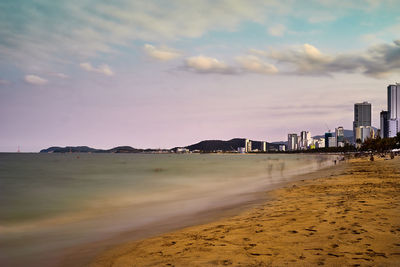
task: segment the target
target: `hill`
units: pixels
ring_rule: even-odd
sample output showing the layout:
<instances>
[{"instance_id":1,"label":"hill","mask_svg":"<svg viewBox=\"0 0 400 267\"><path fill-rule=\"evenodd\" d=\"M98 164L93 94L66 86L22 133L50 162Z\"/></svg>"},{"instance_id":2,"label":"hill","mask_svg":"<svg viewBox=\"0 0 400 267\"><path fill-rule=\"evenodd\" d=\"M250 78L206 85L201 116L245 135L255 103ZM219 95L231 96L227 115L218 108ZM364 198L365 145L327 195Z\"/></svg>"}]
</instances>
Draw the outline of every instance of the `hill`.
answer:
<instances>
[{"instance_id":1,"label":"hill","mask_svg":"<svg viewBox=\"0 0 400 267\"><path fill-rule=\"evenodd\" d=\"M220 140L208 140L202 141L198 143L184 147L192 151L193 150L198 150L208 152L221 150L224 151L236 151L240 147L244 147L245 143L245 139L241 138L237 138L226 141Z\"/></svg>"},{"instance_id":2,"label":"hill","mask_svg":"<svg viewBox=\"0 0 400 267\"><path fill-rule=\"evenodd\" d=\"M42 153L70 153L68 152L77 153L90 153L99 152L100 150L88 147L89 146L74 146L60 147L55 146L44 149L43 149L39 152Z\"/></svg>"},{"instance_id":3,"label":"hill","mask_svg":"<svg viewBox=\"0 0 400 267\"><path fill-rule=\"evenodd\" d=\"M129 146L121 146L106 150L101 149L97 149L86 146L74 146L60 147L55 146L45 149L41 150L40 153L131 153L150 152L154 150L145 149L147 150L133 148Z\"/></svg>"}]
</instances>

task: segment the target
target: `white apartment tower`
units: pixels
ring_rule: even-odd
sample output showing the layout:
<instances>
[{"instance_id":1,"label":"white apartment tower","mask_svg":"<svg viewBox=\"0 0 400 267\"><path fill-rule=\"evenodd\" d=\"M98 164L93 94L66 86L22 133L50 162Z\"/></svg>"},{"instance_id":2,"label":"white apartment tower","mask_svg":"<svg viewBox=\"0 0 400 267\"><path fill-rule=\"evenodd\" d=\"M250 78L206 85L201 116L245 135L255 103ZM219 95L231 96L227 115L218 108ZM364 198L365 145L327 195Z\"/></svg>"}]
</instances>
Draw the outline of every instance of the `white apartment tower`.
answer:
<instances>
[{"instance_id":1,"label":"white apartment tower","mask_svg":"<svg viewBox=\"0 0 400 267\"><path fill-rule=\"evenodd\" d=\"M288 150L290 151L297 150L298 148L298 138L297 134L293 133L294 134L288 134Z\"/></svg>"}]
</instances>

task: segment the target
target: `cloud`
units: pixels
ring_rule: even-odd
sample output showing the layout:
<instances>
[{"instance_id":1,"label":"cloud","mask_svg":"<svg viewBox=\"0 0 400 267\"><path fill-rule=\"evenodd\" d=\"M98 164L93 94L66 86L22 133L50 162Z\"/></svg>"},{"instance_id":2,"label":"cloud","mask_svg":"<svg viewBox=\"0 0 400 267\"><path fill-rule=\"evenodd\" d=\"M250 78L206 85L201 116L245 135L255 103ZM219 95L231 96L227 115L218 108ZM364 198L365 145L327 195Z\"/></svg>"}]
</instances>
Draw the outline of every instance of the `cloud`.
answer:
<instances>
[{"instance_id":1,"label":"cloud","mask_svg":"<svg viewBox=\"0 0 400 267\"><path fill-rule=\"evenodd\" d=\"M265 74L273 74L278 73L278 69L273 65L262 61L262 60L257 57L253 55L247 55L249 56L239 57L236 59L239 63L243 71L250 72Z\"/></svg>"},{"instance_id":2,"label":"cloud","mask_svg":"<svg viewBox=\"0 0 400 267\"><path fill-rule=\"evenodd\" d=\"M384 1L371 0L367 3L360 0L355 1L341 0L312 0L305 9L303 1L292 1L262 0L253 0L250 5L247 0L172 0L167 3L157 0L139 1L117 0L113 1L97 0L73 1L26 1L22 4L16 4L12 1L2 1L0 5L0 61L7 60L16 64L27 73L33 72L39 65L41 72L52 68L56 64L70 64L78 59L95 57L115 53L123 46L126 53L137 43L156 43L185 40L192 38L199 38L210 32L231 32L242 30L240 26L247 22L267 26L273 18L285 18L289 15L303 21L311 20L315 22L332 18L327 15L316 17L316 13L324 11L332 13L339 18L344 15L353 14L359 10L364 11L366 7L376 7L377 3L382 10L396 7L396 0ZM172 58L171 51L155 46L150 55L156 58ZM279 36L290 33L283 25L278 24L271 26L269 30L272 35Z\"/></svg>"},{"instance_id":3,"label":"cloud","mask_svg":"<svg viewBox=\"0 0 400 267\"><path fill-rule=\"evenodd\" d=\"M329 56L323 54L315 47L309 44L304 44L303 46L297 49L288 50L280 51L271 51L268 57L275 60L280 63L287 63L295 67L295 71L298 73L311 74L315 72L320 72L320 67L331 60Z\"/></svg>"},{"instance_id":4,"label":"cloud","mask_svg":"<svg viewBox=\"0 0 400 267\"><path fill-rule=\"evenodd\" d=\"M99 65L98 67L93 67L90 62L85 62L80 64L80 67L85 70L90 72L94 72L102 74L108 76L113 76L114 74L110 67L106 64Z\"/></svg>"},{"instance_id":5,"label":"cloud","mask_svg":"<svg viewBox=\"0 0 400 267\"><path fill-rule=\"evenodd\" d=\"M276 25L271 26L268 28L268 32L270 35L279 37L284 35L286 31L286 27L284 25L280 24L276 24Z\"/></svg>"},{"instance_id":6,"label":"cloud","mask_svg":"<svg viewBox=\"0 0 400 267\"><path fill-rule=\"evenodd\" d=\"M233 73L234 71L233 69L223 62L211 57L201 56L194 56L196 57L191 57L186 59L185 62L185 67L190 70L202 73L223 73L227 74L229 73Z\"/></svg>"},{"instance_id":7,"label":"cloud","mask_svg":"<svg viewBox=\"0 0 400 267\"><path fill-rule=\"evenodd\" d=\"M52 75L59 78L65 79L69 77L69 76L63 73L51 73L51 75Z\"/></svg>"},{"instance_id":8,"label":"cloud","mask_svg":"<svg viewBox=\"0 0 400 267\"><path fill-rule=\"evenodd\" d=\"M400 40L396 40L392 43L388 44L383 44L372 46L365 51L354 53L346 53L335 55L329 55L321 53L317 48L309 44L305 44L299 48L293 49L289 49L278 51L270 51L267 57L272 60L287 67L283 73L289 74L312 75L331 75L335 73L361 73L368 76L376 78L382 78L390 76L392 74L400 72Z\"/></svg>"},{"instance_id":9,"label":"cloud","mask_svg":"<svg viewBox=\"0 0 400 267\"><path fill-rule=\"evenodd\" d=\"M182 55L178 52L172 49L165 47L161 47L157 48L152 45L148 44L145 44L144 46L144 50L146 53L148 55L153 58L163 61L166 61L177 58L178 57Z\"/></svg>"},{"instance_id":10,"label":"cloud","mask_svg":"<svg viewBox=\"0 0 400 267\"><path fill-rule=\"evenodd\" d=\"M186 59L184 67L188 70L204 73L238 74L247 73L272 74L295 75L322 76L331 76L338 73L360 73L373 78L385 78L400 72L400 40L396 40L391 43L372 46L365 51L352 53L332 54L325 54L311 44L305 44L301 46L277 50L263 50L249 49L249 55L235 57L238 66L230 66L214 58L203 56L191 57Z\"/></svg>"},{"instance_id":11,"label":"cloud","mask_svg":"<svg viewBox=\"0 0 400 267\"><path fill-rule=\"evenodd\" d=\"M273 1L254 0L250 6L246 0L208 0L200 1L172 0L167 3L158 0L136 1L117 0L113 1L97 0L86 0L84 1L38 1L27 1L22 5L10 3L0 3L0 37L0 58L4 57L18 63L23 67L30 65L36 65L43 61L52 63L79 58L88 58L103 54L115 53L119 46L133 48L133 43L138 40L146 42L156 42L175 41L183 38L198 38L210 31L236 31L240 24L246 21L261 23L273 9L278 9L282 6ZM164 54L156 57L169 57Z\"/></svg>"},{"instance_id":12,"label":"cloud","mask_svg":"<svg viewBox=\"0 0 400 267\"><path fill-rule=\"evenodd\" d=\"M191 71L194 71L198 73L209 73L230 74L234 75L246 73L273 74L278 73L278 69L273 65L269 63L263 61L258 57L254 55L248 55L242 56L236 58L237 65L229 65L215 58L203 56L190 57L185 60L185 64L184 69Z\"/></svg>"},{"instance_id":13,"label":"cloud","mask_svg":"<svg viewBox=\"0 0 400 267\"><path fill-rule=\"evenodd\" d=\"M26 75L24 78L25 82L30 83L28 84L39 85L44 85L48 83L48 80L47 80L36 75Z\"/></svg>"}]
</instances>

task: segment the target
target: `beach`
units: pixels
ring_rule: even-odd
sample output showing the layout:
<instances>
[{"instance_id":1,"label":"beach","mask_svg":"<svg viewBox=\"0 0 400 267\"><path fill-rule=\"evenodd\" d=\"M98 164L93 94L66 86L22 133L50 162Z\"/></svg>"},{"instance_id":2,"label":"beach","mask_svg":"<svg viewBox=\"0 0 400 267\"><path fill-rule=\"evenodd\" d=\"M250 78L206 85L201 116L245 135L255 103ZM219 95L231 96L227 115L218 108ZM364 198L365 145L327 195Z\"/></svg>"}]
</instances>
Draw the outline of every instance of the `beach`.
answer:
<instances>
[{"instance_id":1,"label":"beach","mask_svg":"<svg viewBox=\"0 0 400 267\"><path fill-rule=\"evenodd\" d=\"M314 266L318 265L337 266L399 266L400 259L400 157L390 160L376 157L373 162L366 158L354 159L326 171L303 175L302 179L291 182L280 188L265 193L267 200L233 216L144 239L117 245L100 254L91 262L90 266L199 266L222 265L245 266Z\"/></svg>"}]
</instances>

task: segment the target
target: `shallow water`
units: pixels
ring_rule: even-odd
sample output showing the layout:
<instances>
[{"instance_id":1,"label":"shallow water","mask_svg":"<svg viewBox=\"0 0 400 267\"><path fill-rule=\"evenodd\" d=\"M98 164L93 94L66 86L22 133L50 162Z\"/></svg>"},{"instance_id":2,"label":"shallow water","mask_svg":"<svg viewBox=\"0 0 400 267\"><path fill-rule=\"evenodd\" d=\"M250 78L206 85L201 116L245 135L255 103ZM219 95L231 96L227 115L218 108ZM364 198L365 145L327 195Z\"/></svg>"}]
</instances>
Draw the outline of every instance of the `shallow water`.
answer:
<instances>
[{"instance_id":1,"label":"shallow water","mask_svg":"<svg viewBox=\"0 0 400 267\"><path fill-rule=\"evenodd\" d=\"M173 216L194 213L212 208L240 203L245 193L258 192L279 183L287 181L295 175L311 171L332 164L332 158L328 156L314 155L270 155L266 154L254 155L219 154L20 154L2 153L0 157L0 234L0 265L24 266L28 261L30 266L38 265L43 266L43 259L50 255L61 255L64 249L86 243L102 240L122 232ZM48 265L56 264L49 260Z\"/></svg>"}]
</instances>

